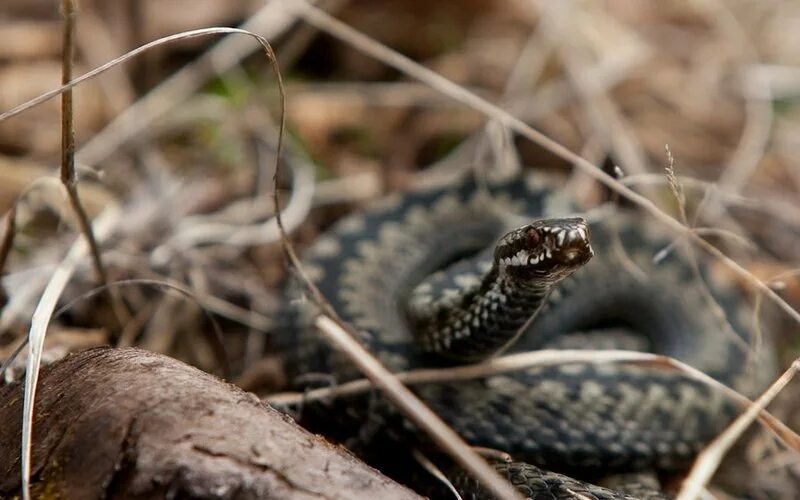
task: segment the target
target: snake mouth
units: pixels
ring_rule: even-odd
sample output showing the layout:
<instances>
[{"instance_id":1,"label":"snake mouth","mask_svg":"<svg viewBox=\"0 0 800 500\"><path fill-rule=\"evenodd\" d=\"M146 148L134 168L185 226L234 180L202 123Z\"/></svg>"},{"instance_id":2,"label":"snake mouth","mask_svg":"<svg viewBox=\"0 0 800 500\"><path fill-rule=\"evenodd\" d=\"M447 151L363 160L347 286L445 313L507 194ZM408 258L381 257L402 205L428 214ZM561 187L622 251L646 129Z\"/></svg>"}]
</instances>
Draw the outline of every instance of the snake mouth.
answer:
<instances>
[{"instance_id":1,"label":"snake mouth","mask_svg":"<svg viewBox=\"0 0 800 500\"><path fill-rule=\"evenodd\" d=\"M585 220L581 218L566 218L541 220L511 231L500 240L495 251L496 262L509 272L523 273L532 277L550 277L560 279L587 263L594 254L591 247L589 229Z\"/></svg>"},{"instance_id":2,"label":"snake mouth","mask_svg":"<svg viewBox=\"0 0 800 500\"><path fill-rule=\"evenodd\" d=\"M581 265L587 262L593 255L593 251L590 244L589 231L584 219L574 219L559 223L554 227L547 227L542 230L551 234L548 250L559 260L567 265L572 264L576 264Z\"/></svg>"}]
</instances>

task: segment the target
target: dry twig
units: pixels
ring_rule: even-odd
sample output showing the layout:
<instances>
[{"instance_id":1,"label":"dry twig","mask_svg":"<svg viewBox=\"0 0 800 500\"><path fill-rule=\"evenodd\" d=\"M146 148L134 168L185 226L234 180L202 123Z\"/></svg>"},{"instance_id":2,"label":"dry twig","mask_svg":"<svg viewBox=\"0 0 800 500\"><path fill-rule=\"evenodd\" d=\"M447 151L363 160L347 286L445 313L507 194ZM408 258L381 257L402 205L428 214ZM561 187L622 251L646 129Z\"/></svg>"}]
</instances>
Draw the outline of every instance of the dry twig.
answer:
<instances>
[{"instance_id":1,"label":"dry twig","mask_svg":"<svg viewBox=\"0 0 800 500\"><path fill-rule=\"evenodd\" d=\"M509 482L505 480L438 416L407 388L356 340L358 336L351 327L341 320L336 312L321 292L307 276L288 236L281 217L278 183L280 172L280 162L285 126L285 93L281 74L271 48L267 42L265 47L277 80L281 103L275 169L273 181L273 199L276 216L276 221L285 255L293 271L298 275L303 289L312 301L323 312L315 319L315 326L326 334L327 338L339 348L345 351L358 368L372 381L387 394L388 398L400 408L409 418L458 463L475 476L489 491L503 499L519 499L520 495Z\"/></svg>"},{"instance_id":2,"label":"dry twig","mask_svg":"<svg viewBox=\"0 0 800 500\"><path fill-rule=\"evenodd\" d=\"M67 193L70 203L77 218L82 232L86 238L89 246L98 282L102 284L108 283L108 278L98 245L91 231L91 226L77 191L77 180L74 157L75 149L72 88L62 92L62 139L60 176ZM62 8L64 19L62 54L62 85L70 82L72 78L73 59L76 6L74 0L62 0Z\"/></svg>"},{"instance_id":3,"label":"dry twig","mask_svg":"<svg viewBox=\"0 0 800 500\"><path fill-rule=\"evenodd\" d=\"M753 403L707 446L699 453L689 474L683 482L677 500L692 500L699 497L702 490L711 478L727 452L735 443L747 428L776 396L781 392L800 370L800 360L795 360L785 372Z\"/></svg>"},{"instance_id":4,"label":"dry twig","mask_svg":"<svg viewBox=\"0 0 800 500\"><path fill-rule=\"evenodd\" d=\"M80 199L77 187L77 177L75 169L75 139L72 89L68 89L62 95L62 137L60 177L73 211L77 219L81 231L87 241L98 284L108 285L109 279L98 244L92 232L91 225L89 218ZM62 8L64 19L62 55L62 84L67 84L72 78L76 9L75 0L62 0ZM121 330L130 318L130 313L121 298L109 288L107 295L114 314Z\"/></svg>"}]
</instances>

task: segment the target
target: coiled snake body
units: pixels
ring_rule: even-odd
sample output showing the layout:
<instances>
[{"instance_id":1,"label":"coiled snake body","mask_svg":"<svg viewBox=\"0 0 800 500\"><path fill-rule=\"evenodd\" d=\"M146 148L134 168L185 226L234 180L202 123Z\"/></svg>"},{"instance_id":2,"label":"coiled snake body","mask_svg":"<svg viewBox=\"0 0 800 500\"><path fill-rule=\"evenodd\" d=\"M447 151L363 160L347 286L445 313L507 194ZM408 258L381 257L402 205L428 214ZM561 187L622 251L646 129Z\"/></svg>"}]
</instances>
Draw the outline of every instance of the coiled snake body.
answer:
<instances>
[{"instance_id":1,"label":"coiled snake body","mask_svg":"<svg viewBox=\"0 0 800 500\"><path fill-rule=\"evenodd\" d=\"M677 250L655 265L652 257L670 241L641 217L616 211L588 222L567 216L572 210L539 175L528 174L480 186L468 178L452 186L392 196L364 213L350 215L320 237L304 256L306 270L343 318L355 326L372 352L392 371L481 361L503 350L510 353L547 348L607 348L645 350L674 357L747 394L763 383L758 374L747 371L746 309L733 293L710 287L725 319L689 264ZM600 498L624 498L624 494L569 480L536 467L593 478L606 473L646 470L668 471L686 467L699 449L723 429L736 412L732 404L718 392L683 375L656 367L609 364L570 364L554 367L537 367L475 379L414 386L414 391L472 445L500 450L525 463L497 466L532 498L567 498L577 491ZM341 353L330 350L309 326L295 335L287 367L291 377L311 372L331 373L341 382L359 376ZM375 404L334 401L325 418L338 410L357 420L375 411ZM471 485L472 498L484 494ZM391 417L377 419L390 427Z\"/></svg>"}]
</instances>

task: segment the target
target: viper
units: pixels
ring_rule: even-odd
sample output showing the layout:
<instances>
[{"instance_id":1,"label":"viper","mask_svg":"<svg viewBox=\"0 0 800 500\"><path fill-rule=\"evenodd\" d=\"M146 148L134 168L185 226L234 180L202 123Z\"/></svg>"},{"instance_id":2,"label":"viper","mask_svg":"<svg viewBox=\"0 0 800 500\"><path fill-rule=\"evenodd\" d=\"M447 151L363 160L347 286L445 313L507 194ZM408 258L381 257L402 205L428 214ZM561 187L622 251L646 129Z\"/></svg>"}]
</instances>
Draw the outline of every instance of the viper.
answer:
<instances>
[{"instance_id":1,"label":"viper","mask_svg":"<svg viewBox=\"0 0 800 500\"><path fill-rule=\"evenodd\" d=\"M753 353L747 325L751 319L749 308L733 287L713 278L703 257L686 250L638 212L609 205L581 215L542 173L528 171L505 178L476 180L469 174L448 185L394 194L362 212L346 216L314 241L304 254L304 269L344 320L352 324L369 350L392 371L477 363L497 355L546 349L629 349L656 353L679 359L744 394L753 395L770 375L768 349ZM530 498L631 498L644 490L607 489L587 481L640 471L673 472L687 468L698 451L726 427L738 410L722 393L686 375L663 367L606 363L568 363L462 380L413 385L413 390L471 445L502 451L514 461L497 463L497 469ZM387 404L372 397L326 401L324 412L305 411L312 426L334 428L340 438L367 439L364 421L380 436L414 435L414 429ZM296 381L321 372L342 383L360 376L343 354L330 348L309 325L315 308L305 302L297 330L288 339L287 373ZM452 480L466 499L488 496L475 481L456 473Z\"/></svg>"}]
</instances>

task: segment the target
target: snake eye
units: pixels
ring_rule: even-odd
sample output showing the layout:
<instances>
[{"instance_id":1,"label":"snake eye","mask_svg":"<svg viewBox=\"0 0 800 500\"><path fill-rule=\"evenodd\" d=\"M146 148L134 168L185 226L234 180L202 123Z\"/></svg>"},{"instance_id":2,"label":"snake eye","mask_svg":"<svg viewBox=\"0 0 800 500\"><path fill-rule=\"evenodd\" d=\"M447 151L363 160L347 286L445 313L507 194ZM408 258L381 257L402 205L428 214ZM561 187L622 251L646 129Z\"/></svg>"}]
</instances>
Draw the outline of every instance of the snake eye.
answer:
<instances>
[{"instance_id":1,"label":"snake eye","mask_svg":"<svg viewBox=\"0 0 800 500\"><path fill-rule=\"evenodd\" d=\"M541 240L541 236L538 230L532 228L527 231L527 238L528 248L533 248L539 245Z\"/></svg>"}]
</instances>

